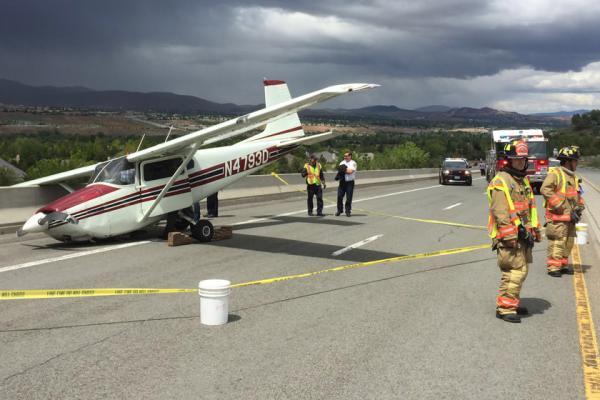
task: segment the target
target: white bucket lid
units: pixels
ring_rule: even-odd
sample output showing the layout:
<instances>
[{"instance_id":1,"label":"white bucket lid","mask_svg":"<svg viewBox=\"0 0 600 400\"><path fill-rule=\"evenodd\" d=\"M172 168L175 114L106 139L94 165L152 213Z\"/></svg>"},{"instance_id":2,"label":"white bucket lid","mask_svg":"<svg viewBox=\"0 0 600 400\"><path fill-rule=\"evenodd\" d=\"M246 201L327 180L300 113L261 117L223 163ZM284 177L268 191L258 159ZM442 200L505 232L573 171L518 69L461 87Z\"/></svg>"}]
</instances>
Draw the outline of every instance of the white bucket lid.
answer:
<instances>
[{"instance_id":1,"label":"white bucket lid","mask_svg":"<svg viewBox=\"0 0 600 400\"><path fill-rule=\"evenodd\" d=\"M206 297L221 297L229 295L231 282L227 280L219 279L207 279L199 282L199 295Z\"/></svg>"}]
</instances>

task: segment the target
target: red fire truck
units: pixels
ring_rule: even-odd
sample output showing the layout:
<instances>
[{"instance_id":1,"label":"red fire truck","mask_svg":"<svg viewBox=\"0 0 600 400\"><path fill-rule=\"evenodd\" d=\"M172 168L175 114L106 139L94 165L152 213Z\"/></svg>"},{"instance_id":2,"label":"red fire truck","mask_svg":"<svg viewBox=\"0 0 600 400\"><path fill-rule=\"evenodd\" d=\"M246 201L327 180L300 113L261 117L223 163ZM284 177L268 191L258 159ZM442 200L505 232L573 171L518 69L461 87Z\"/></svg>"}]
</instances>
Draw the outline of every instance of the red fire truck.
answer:
<instances>
[{"instance_id":1,"label":"red fire truck","mask_svg":"<svg viewBox=\"0 0 600 400\"><path fill-rule=\"evenodd\" d=\"M527 174L534 190L539 193L539 189L547 175L549 162L548 158L547 145L548 139L544 137L543 133L541 129L530 129L528 130L496 130L492 131L492 143L491 150L487 152L486 163L486 177L489 182L495 175L500 170L509 163L504 156L504 146L508 143L514 140L523 139L527 141L529 150L528 165Z\"/></svg>"}]
</instances>

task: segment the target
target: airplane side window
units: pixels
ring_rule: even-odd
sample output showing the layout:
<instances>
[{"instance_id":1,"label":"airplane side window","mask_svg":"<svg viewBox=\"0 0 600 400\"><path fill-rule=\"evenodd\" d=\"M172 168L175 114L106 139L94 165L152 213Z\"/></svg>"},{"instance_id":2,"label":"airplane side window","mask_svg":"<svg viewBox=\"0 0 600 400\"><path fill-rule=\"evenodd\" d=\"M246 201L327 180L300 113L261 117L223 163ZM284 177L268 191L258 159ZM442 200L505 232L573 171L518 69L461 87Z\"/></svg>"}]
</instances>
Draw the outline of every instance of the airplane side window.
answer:
<instances>
[{"instance_id":1,"label":"airplane side window","mask_svg":"<svg viewBox=\"0 0 600 400\"><path fill-rule=\"evenodd\" d=\"M182 161L180 158L175 158L173 159L163 160L161 161L144 164L143 169L143 175L145 181L149 181L167 178L170 178L176 172L177 168L181 165Z\"/></svg>"}]
</instances>

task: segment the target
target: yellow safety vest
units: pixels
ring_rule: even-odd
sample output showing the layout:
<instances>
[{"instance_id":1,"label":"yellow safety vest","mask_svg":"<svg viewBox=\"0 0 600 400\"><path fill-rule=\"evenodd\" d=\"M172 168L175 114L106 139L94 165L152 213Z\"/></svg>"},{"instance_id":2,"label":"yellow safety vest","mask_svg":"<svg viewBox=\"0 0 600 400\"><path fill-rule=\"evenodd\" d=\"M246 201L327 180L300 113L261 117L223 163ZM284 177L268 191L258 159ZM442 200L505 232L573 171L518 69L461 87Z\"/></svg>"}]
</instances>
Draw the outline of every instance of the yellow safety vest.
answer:
<instances>
[{"instance_id":1,"label":"yellow safety vest","mask_svg":"<svg viewBox=\"0 0 600 400\"><path fill-rule=\"evenodd\" d=\"M509 213L511 221L513 225L508 226L498 229L495 219L490 209L488 221L488 233L491 238L500 239L509 235L518 233L518 227L523 223L518 215L518 211L522 211L529 208L532 228L539 228L540 224L538 218L535 200L528 178L523 179L524 184L529 190L527 202L517 202L517 204L512 200L508 186L504 178L497 176L491 182L487 189L488 203L491 209L492 195L492 190L499 189L505 194L509 208ZM501 185L494 185L495 180L500 180Z\"/></svg>"},{"instance_id":2,"label":"yellow safety vest","mask_svg":"<svg viewBox=\"0 0 600 400\"><path fill-rule=\"evenodd\" d=\"M548 200L544 200L544 206L546 209L546 219L555 222L571 222L571 217L567 214L555 214L551 212L551 209L569 198L575 198L579 196L579 180L575 175L575 188L569 188L567 191L567 179L565 173L561 167L554 167L549 169L549 174L552 173L557 174L559 190L553 194ZM579 198L578 203L583 205L583 200Z\"/></svg>"},{"instance_id":3,"label":"yellow safety vest","mask_svg":"<svg viewBox=\"0 0 600 400\"><path fill-rule=\"evenodd\" d=\"M305 166L307 173L306 181L308 185L319 185L321 184L320 175L321 167L320 163L317 163L315 167L307 163Z\"/></svg>"}]
</instances>

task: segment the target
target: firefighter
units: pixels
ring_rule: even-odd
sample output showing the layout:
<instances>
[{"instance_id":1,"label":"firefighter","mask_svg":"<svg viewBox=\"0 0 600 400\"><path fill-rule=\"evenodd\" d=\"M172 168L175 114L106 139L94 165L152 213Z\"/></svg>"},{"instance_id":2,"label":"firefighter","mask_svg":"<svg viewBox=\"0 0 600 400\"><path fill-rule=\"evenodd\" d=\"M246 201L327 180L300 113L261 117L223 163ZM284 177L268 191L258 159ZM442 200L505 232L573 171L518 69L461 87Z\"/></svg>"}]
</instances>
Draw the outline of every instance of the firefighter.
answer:
<instances>
[{"instance_id":1,"label":"firefighter","mask_svg":"<svg viewBox=\"0 0 600 400\"><path fill-rule=\"evenodd\" d=\"M305 164L303 169L301 172L301 176L306 178L307 190L307 201L308 215L313 216L313 196L316 196L317 200L317 216L324 216L323 211L323 193L321 185L326 188L325 180L321 165L317 160L316 154L310 156L309 162Z\"/></svg>"},{"instance_id":2,"label":"firefighter","mask_svg":"<svg viewBox=\"0 0 600 400\"><path fill-rule=\"evenodd\" d=\"M508 160L508 165L492 179L487 190L490 211L488 225L489 234L492 239L492 249L497 252L498 264L501 271L501 279L498 296L496 300L496 316L504 321L516 323L521 322L521 316L528 313L527 308L519 306L521 289L528 272L528 266L532 261L532 250L534 242L539 242L541 238L536 206L532 188L526 175L527 166L528 147L526 141L518 140L505 145L505 154Z\"/></svg>"},{"instance_id":3,"label":"firefighter","mask_svg":"<svg viewBox=\"0 0 600 400\"><path fill-rule=\"evenodd\" d=\"M578 178L575 174L580 154L578 146L570 146L559 149L557 157L560 161L560 167L551 168L540 190L545 199L546 235L549 241L547 252L547 267L548 275L555 277L560 277L564 274L573 274L573 270L568 264L568 258L574 243L576 232L575 226L579 221L585 207Z\"/></svg>"}]
</instances>

